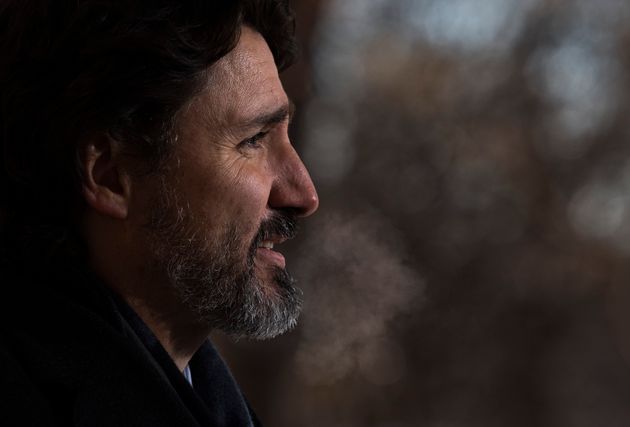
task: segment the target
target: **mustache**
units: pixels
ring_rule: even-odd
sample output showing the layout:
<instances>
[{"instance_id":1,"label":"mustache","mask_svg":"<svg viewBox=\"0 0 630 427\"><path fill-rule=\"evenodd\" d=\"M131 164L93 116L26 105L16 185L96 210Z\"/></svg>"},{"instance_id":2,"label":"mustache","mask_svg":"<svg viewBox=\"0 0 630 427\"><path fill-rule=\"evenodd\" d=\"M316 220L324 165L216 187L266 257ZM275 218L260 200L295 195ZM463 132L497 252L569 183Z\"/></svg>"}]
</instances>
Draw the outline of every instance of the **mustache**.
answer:
<instances>
[{"instance_id":1,"label":"mustache","mask_svg":"<svg viewBox=\"0 0 630 427\"><path fill-rule=\"evenodd\" d=\"M253 241L250 249L253 254L262 241L268 240L272 238L279 238L291 239L296 236L298 229L298 216L296 211L292 209L277 210L268 218L261 223L259 230Z\"/></svg>"}]
</instances>

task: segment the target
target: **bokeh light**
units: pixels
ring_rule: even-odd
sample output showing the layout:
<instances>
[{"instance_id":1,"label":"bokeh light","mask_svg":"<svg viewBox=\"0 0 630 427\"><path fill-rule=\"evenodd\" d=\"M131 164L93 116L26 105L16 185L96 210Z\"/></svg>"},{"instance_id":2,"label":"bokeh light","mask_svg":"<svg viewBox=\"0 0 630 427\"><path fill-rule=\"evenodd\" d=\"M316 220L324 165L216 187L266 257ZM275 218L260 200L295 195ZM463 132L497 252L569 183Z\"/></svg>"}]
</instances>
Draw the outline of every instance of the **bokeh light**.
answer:
<instances>
[{"instance_id":1,"label":"bokeh light","mask_svg":"<svg viewBox=\"0 0 630 427\"><path fill-rule=\"evenodd\" d=\"M305 309L299 329L286 337L266 343L224 344L225 354L257 411L270 426L426 426L430 427L545 426L624 426L630 424L630 286L630 150L628 125L630 66L630 2L619 0L295 0L305 48L302 69L289 77L289 88L300 94L293 140L317 184L321 199L320 213L305 222L301 238L287 253L288 263L305 292Z\"/></svg>"}]
</instances>

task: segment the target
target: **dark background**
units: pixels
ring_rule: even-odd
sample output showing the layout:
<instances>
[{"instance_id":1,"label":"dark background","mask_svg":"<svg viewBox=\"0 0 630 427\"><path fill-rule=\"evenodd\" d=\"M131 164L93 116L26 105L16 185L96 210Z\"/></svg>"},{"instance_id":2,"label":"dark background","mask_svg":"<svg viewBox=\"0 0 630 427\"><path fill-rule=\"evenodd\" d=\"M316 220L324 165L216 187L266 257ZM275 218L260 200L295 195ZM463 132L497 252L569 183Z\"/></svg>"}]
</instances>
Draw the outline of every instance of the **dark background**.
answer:
<instances>
[{"instance_id":1,"label":"dark background","mask_svg":"<svg viewBox=\"0 0 630 427\"><path fill-rule=\"evenodd\" d=\"M301 62L283 75L286 89L299 108L293 127L293 141L311 172L321 198L320 212L305 222L299 239L284 248L291 271L300 281L307 301L299 328L273 341L229 343L221 336L216 337L245 392L266 425L320 427L626 426L630 425L630 262L630 150L628 125L630 69L630 1L611 0L293 0L303 52Z\"/></svg>"}]
</instances>

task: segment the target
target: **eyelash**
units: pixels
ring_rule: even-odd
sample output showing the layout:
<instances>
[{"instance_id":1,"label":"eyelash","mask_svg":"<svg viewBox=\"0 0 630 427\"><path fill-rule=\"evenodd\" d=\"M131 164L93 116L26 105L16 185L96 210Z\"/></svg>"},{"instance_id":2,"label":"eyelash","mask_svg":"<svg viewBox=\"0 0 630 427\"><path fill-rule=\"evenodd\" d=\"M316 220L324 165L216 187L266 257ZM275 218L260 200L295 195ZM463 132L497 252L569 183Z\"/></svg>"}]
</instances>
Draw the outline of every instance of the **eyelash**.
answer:
<instances>
[{"instance_id":1,"label":"eyelash","mask_svg":"<svg viewBox=\"0 0 630 427\"><path fill-rule=\"evenodd\" d=\"M263 139L269 132L267 131L263 131L265 132L260 132L250 138L247 139L241 142L239 145L245 147L259 148L260 146L259 141Z\"/></svg>"}]
</instances>

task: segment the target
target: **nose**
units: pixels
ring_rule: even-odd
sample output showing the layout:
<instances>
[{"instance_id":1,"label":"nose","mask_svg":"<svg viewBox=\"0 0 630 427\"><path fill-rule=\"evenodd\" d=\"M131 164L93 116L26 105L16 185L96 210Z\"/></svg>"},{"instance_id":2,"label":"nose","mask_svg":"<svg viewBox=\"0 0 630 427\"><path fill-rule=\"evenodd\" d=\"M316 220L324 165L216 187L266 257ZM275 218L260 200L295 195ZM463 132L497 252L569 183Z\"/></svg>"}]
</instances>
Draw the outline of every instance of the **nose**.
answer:
<instances>
[{"instance_id":1,"label":"nose","mask_svg":"<svg viewBox=\"0 0 630 427\"><path fill-rule=\"evenodd\" d=\"M314 213L317 209L319 205L319 199L315 187L305 166L292 145L286 144L276 166L277 173L270 192L269 201L269 207L273 209L291 208L300 216L305 217Z\"/></svg>"}]
</instances>

